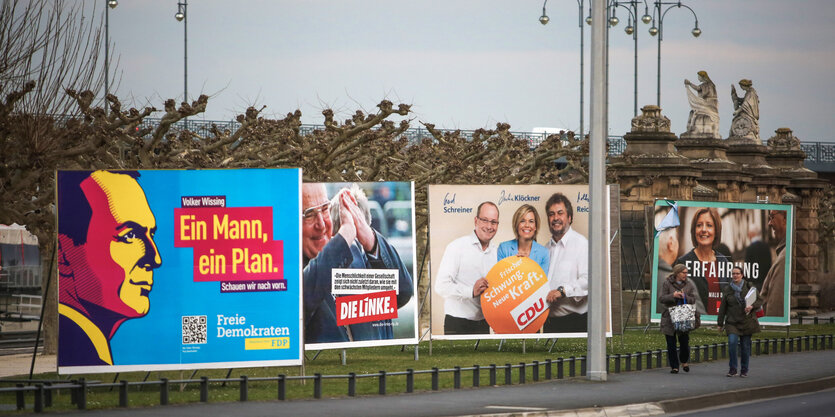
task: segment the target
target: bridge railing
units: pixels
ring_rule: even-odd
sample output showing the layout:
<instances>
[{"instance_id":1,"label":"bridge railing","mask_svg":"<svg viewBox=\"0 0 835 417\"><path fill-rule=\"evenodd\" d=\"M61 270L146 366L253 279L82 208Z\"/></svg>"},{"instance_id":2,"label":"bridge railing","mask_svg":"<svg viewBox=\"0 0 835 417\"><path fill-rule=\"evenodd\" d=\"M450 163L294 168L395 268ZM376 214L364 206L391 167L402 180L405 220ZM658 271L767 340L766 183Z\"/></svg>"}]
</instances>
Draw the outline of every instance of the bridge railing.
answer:
<instances>
[{"instance_id":1,"label":"bridge railing","mask_svg":"<svg viewBox=\"0 0 835 417\"><path fill-rule=\"evenodd\" d=\"M189 130L203 136L210 134L212 124L222 131L227 130L232 134L240 127L240 123L232 121L198 120L188 119L174 124L172 129L181 130ZM548 137L550 133L527 132L521 131L511 131L510 133L516 137L528 141L531 148L535 148ZM432 137L429 131L421 127L407 129L402 135L411 142L415 143L423 139ZM620 155L626 147L626 143L621 136L609 136L609 156ZM299 133L303 136L311 134L317 130L325 130L325 125L307 124L301 124ZM476 130L446 129L436 129L442 133L458 131L461 137L468 139L472 138ZM157 118L145 118L141 127L152 127L159 123L161 119Z\"/></svg>"},{"instance_id":2,"label":"bridge railing","mask_svg":"<svg viewBox=\"0 0 835 417\"><path fill-rule=\"evenodd\" d=\"M806 154L806 166L819 167L835 164L835 143L805 141L800 144L802 149ZM227 130L232 134L240 128L240 123L233 120L208 120L191 118L177 122L173 125L173 129L178 130L187 129L201 136L209 136L213 124L222 131ZM533 149L548 137L549 133L544 133L517 131L510 131L515 137L527 140ZM609 149L609 156L621 155L627 145L621 136L610 135L608 139ZM429 131L420 127L405 130L403 136L413 143L425 138L431 137ZM305 136L316 130L325 130L324 125L304 124L300 128L300 135ZM450 132L459 131L461 136L468 139L472 138L474 130L437 129L442 132ZM152 127L159 124L161 118L144 118L141 127Z\"/></svg>"},{"instance_id":3,"label":"bridge railing","mask_svg":"<svg viewBox=\"0 0 835 417\"><path fill-rule=\"evenodd\" d=\"M835 163L835 144L831 143L813 142L805 142L801 144L801 148L806 154L806 162L821 163Z\"/></svg>"}]
</instances>

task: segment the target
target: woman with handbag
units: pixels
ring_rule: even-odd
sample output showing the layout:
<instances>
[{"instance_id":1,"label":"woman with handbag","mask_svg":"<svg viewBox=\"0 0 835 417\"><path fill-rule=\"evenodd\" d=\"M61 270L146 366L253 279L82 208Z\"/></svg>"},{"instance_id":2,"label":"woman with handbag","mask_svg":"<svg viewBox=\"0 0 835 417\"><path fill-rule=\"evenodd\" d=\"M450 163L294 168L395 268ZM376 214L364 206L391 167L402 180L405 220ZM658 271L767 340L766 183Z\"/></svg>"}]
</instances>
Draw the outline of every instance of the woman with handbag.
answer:
<instances>
[{"instance_id":1,"label":"woman with handbag","mask_svg":"<svg viewBox=\"0 0 835 417\"><path fill-rule=\"evenodd\" d=\"M741 346L741 362L740 377L748 377L749 361L751 349L751 336L761 330L755 313L764 302L758 295L751 305L747 305L746 298L752 287L751 283L743 279L743 271L741 267L735 266L732 270L732 281L723 290L723 296L717 318L717 323L720 332L724 329L728 336L729 354L730 359L728 377L734 377L737 373L737 345Z\"/></svg>"},{"instance_id":2,"label":"woman with handbag","mask_svg":"<svg viewBox=\"0 0 835 417\"><path fill-rule=\"evenodd\" d=\"M671 309L684 304L692 305L696 302L697 294L695 285L687 279L687 268L681 264L675 264L672 272L663 283L658 301L666 308L662 313L661 324L661 332L666 336L668 362L671 368L671 373L679 373L679 365L682 365L684 371L689 373L689 358L690 354L689 341L689 330L677 330L671 315ZM676 346L676 339L678 339L679 351ZM695 309L693 309L695 322Z\"/></svg>"}]
</instances>

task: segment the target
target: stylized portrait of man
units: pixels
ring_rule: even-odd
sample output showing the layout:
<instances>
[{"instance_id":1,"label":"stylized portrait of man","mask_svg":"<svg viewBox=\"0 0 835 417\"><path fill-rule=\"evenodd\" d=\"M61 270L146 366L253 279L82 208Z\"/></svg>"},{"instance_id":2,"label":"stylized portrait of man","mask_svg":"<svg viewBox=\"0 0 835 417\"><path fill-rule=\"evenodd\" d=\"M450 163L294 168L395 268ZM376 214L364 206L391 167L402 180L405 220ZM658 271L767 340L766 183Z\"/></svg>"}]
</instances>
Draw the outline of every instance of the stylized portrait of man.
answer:
<instances>
[{"instance_id":1,"label":"stylized portrait of man","mask_svg":"<svg viewBox=\"0 0 835 417\"><path fill-rule=\"evenodd\" d=\"M114 365L109 342L125 320L146 316L150 309L149 294L152 288L154 270L163 263L153 237L156 231L156 221L143 190L137 181L139 174L135 172L67 172L58 173L59 349L58 366Z\"/></svg>"}]
</instances>

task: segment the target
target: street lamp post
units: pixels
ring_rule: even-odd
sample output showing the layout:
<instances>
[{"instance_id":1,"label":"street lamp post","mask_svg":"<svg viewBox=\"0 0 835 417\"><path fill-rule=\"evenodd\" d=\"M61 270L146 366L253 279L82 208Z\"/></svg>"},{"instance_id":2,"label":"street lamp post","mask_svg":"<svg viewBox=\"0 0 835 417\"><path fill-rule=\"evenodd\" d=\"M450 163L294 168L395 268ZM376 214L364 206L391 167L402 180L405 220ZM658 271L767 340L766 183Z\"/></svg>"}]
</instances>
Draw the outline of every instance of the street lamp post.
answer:
<instances>
[{"instance_id":1,"label":"street lamp post","mask_svg":"<svg viewBox=\"0 0 835 417\"><path fill-rule=\"evenodd\" d=\"M105 72L105 102L106 104L106 98L109 93L109 25L109 9L117 7L119 1L115 0L106 0L105 15L105 60L104 64ZM105 103L105 109L107 108Z\"/></svg>"},{"instance_id":2,"label":"street lamp post","mask_svg":"<svg viewBox=\"0 0 835 417\"><path fill-rule=\"evenodd\" d=\"M580 119L579 136L582 140L584 133L584 52L584 39L583 14L584 0L577 0L578 8L578 23L580 30L580 109ZM542 14L539 20L542 25L546 25L550 20L546 13L546 8L547 0L544 0Z\"/></svg>"},{"instance_id":3,"label":"street lamp post","mask_svg":"<svg viewBox=\"0 0 835 417\"><path fill-rule=\"evenodd\" d=\"M187 74L188 76L187 64L187 0L182 1L177 3L178 7L178 11L175 15L176 20L183 22L184 26L184 92L183 101L188 103L187 86Z\"/></svg>"},{"instance_id":4,"label":"street lamp post","mask_svg":"<svg viewBox=\"0 0 835 417\"><path fill-rule=\"evenodd\" d=\"M657 104L660 108L661 61L661 42L663 39L663 19L668 11L675 7L679 8L683 7L689 10L693 14L695 21L695 25L691 32L694 37L699 37L702 32L698 24L698 18L694 10L690 7L681 3L681 1L675 2L663 2L658 0L654 2L653 20L653 25L649 30L650 36L658 36L657 63ZM663 6L667 6L665 10L662 12Z\"/></svg>"}]
</instances>

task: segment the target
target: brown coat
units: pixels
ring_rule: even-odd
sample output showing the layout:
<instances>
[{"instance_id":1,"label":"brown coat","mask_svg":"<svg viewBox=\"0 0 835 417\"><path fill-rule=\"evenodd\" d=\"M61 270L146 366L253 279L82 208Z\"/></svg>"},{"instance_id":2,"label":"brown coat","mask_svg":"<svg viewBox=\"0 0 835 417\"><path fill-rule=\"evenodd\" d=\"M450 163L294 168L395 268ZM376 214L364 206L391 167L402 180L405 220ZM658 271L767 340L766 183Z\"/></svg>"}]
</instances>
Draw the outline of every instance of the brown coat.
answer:
<instances>
[{"instance_id":1,"label":"brown coat","mask_svg":"<svg viewBox=\"0 0 835 417\"><path fill-rule=\"evenodd\" d=\"M785 281L785 241L777 245L777 256L775 261L770 268L764 281L760 296L763 301L763 308L766 316L773 316L782 317L784 313Z\"/></svg>"},{"instance_id":2,"label":"brown coat","mask_svg":"<svg viewBox=\"0 0 835 417\"><path fill-rule=\"evenodd\" d=\"M662 284L658 302L665 308L662 314L660 327L663 334L670 336L675 335L675 329L672 322L669 311L669 307L674 307L677 303L678 299L673 296L673 293L680 290L684 292L687 304L694 304L698 297L695 285L689 280L682 282L677 282L674 277L669 276Z\"/></svg>"},{"instance_id":3,"label":"brown coat","mask_svg":"<svg viewBox=\"0 0 835 417\"><path fill-rule=\"evenodd\" d=\"M753 308L750 313L746 314L744 310L745 306L739 302L735 295L733 290L730 285L725 285L722 291L722 299L717 318L717 326L724 327L727 334L747 335L751 335L760 331L760 327L755 312L762 304L762 298L758 296L757 300L752 304ZM741 294L744 303L744 298L752 286L750 282L744 281L743 280Z\"/></svg>"}]
</instances>

